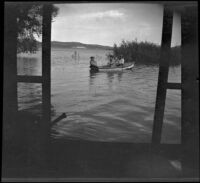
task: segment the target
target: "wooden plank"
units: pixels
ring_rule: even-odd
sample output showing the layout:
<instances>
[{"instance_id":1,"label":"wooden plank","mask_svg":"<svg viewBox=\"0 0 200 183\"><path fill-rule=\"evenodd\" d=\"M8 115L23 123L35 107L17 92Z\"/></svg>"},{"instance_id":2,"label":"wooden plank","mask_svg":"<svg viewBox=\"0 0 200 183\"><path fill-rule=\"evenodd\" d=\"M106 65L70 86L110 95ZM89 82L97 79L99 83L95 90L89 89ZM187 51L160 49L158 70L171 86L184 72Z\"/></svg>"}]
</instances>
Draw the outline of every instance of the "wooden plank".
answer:
<instances>
[{"instance_id":1,"label":"wooden plank","mask_svg":"<svg viewBox=\"0 0 200 183\"><path fill-rule=\"evenodd\" d=\"M51 113L51 5L47 4L43 4L43 17L42 38L42 81L43 79L42 86L42 115L41 132L41 136L42 150L43 154L41 155L43 158L44 162L41 161L41 165L45 165L48 169L50 160L48 155L50 150L50 143Z\"/></svg>"},{"instance_id":2,"label":"wooden plank","mask_svg":"<svg viewBox=\"0 0 200 183\"><path fill-rule=\"evenodd\" d=\"M198 54L198 6L185 8L181 16L181 23L182 31L181 29L182 43L182 66L181 70L182 76L182 119L182 145L184 150L182 155L183 171L183 175L184 177L188 176L197 177L199 176L199 91L198 87L199 87L197 78L199 73L198 68L199 61Z\"/></svg>"},{"instance_id":3,"label":"wooden plank","mask_svg":"<svg viewBox=\"0 0 200 183\"><path fill-rule=\"evenodd\" d=\"M162 36L161 47L161 51L159 67L159 72L158 81L157 92L155 109L154 120L152 136L152 143L155 145L160 144L161 140L162 127L163 123L164 111L166 96L166 89L168 77L169 65L170 49L171 45L172 29L173 16L173 12L165 7L164 10L163 21Z\"/></svg>"},{"instance_id":4,"label":"wooden plank","mask_svg":"<svg viewBox=\"0 0 200 183\"><path fill-rule=\"evenodd\" d=\"M63 119L67 117L68 116L64 113L61 114L63 115L61 115L51 122L51 126L55 125L56 123Z\"/></svg>"},{"instance_id":5,"label":"wooden plank","mask_svg":"<svg viewBox=\"0 0 200 183\"><path fill-rule=\"evenodd\" d=\"M49 126L51 119L50 121L50 116L51 98L50 94L51 92L51 5L47 4L45 4L43 8L43 21L42 40L42 77L43 81L42 88L42 96L43 112L44 122L47 129L46 130L48 131Z\"/></svg>"},{"instance_id":6,"label":"wooden plank","mask_svg":"<svg viewBox=\"0 0 200 183\"><path fill-rule=\"evenodd\" d=\"M41 76L26 76L18 75L17 78L17 82L30 83L42 83L42 81L43 81Z\"/></svg>"},{"instance_id":7,"label":"wooden plank","mask_svg":"<svg viewBox=\"0 0 200 183\"><path fill-rule=\"evenodd\" d=\"M15 128L13 124L16 124L17 107L17 83L16 79L17 71L17 27L16 8L14 4L5 3L4 12L5 12L4 17L4 68L3 73L4 71L3 80L3 128L4 128L3 132L8 134L7 129L10 129L13 133Z\"/></svg>"},{"instance_id":8,"label":"wooden plank","mask_svg":"<svg viewBox=\"0 0 200 183\"><path fill-rule=\"evenodd\" d=\"M181 83L167 83L167 89L173 89L180 90L181 88Z\"/></svg>"}]
</instances>

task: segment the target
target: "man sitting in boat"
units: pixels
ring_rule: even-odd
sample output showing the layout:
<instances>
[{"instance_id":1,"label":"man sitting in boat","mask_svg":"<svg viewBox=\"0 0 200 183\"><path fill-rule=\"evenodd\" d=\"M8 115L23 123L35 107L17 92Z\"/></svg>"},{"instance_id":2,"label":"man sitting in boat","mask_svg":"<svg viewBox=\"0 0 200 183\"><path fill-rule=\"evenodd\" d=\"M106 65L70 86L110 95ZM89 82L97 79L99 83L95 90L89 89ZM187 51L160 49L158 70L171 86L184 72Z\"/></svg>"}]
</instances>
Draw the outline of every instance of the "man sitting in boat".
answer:
<instances>
[{"instance_id":1,"label":"man sitting in boat","mask_svg":"<svg viewBox=\"0 0 200 183\"><path fill-rule=\"evenodd\" d=\"M98 71L98 69L97 62L95 61L93 56L91 57L90 58L90 68L93 70Z\"/></svg>"},{"instance_id":2,"label":"man sitting in boat","mask_svg":"<svg viewBox=\"0 0 200 183\"><path fill-rule=\"evenodd\" d=\"M123 66L125 61L124 60L123 56L121 55L120 55L117 66Z\"/></svg>"},{"instance_id":3,"label":"man sitting in boat","mask_svg":"<svg viewBox=\"0 0 200 183\"><path fill-rule=\"evenodd\" d=\"M116 65L116 63L113 55L110 55L109 57L109 61L108 65L111 67L115 67Z\"/></svg>"}]
</instances>

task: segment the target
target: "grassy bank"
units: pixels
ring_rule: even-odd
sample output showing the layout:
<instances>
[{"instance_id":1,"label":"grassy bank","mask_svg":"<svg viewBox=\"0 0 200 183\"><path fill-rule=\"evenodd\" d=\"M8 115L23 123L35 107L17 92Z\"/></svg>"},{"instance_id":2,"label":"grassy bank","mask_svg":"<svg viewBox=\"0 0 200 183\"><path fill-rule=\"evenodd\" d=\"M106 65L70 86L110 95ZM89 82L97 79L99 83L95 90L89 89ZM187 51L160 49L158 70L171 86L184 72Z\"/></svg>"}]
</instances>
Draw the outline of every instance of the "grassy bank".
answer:
<instances>
[{"instance_id":1,"label":"grassy bank","mask_svg":"<svg viewBox=\"0 0 200 183\"><path fill-rule=\"evenodd\" d=\"M113 52L114 56L118 57L119 55L123 55L125 62L134 62L137 64L146 64L155 65L159 63L160 51L160 46L157 45L152 43L147 42L127 41L122 41L120 45L118 46L115 44L114 43ZM170 61L169 61L171 66L176 66L180 64L181 60L181 55L180 50L181 52L180 46L175 46L177 47L172 47L171 50Z\"/></svg>"}]
</instances>

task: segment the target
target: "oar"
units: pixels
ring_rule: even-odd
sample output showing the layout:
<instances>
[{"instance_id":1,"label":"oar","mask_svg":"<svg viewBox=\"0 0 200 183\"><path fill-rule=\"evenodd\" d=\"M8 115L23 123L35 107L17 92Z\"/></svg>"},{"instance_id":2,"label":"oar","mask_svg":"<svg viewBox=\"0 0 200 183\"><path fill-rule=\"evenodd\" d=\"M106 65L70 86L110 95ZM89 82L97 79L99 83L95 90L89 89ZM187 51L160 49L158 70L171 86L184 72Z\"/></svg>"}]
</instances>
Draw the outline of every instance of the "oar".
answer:
<instances>
[{"instance_id":1,"label":"oar","mask_svg":"<svg viewBox=\"0 0 200 183\"><path fill-rule=\"evenodd\" d=\"M68 116L64 113L61 113L63 114L51 122L51 125L53 125L63 119L67 117Z\"/></svg>"}]
</instances>

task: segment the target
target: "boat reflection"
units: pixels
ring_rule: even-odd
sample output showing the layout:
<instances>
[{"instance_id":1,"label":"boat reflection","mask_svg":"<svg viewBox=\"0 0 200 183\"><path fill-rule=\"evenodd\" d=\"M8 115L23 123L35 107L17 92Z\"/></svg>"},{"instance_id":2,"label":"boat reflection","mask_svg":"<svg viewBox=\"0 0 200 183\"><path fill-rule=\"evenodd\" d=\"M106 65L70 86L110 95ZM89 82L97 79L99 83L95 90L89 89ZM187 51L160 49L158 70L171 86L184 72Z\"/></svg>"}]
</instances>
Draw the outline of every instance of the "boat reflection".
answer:
<instances>
[{"instance_id":1,"label":"boat reflection","mask_svg":"<svg viewBox=\"0 0 200 183\"><path fill-rule=\"evenodd\" d=\"M112 83L115 78L117 78L119 83L120 81L121 83L122 79L123 71L116 71L112 72L108 72L107 73L106 72L107 76L109 83Z\"/></svg>"},{"instance_id":2,"label":"boat reflection","mask_svg":"<svg viewBox=\"0 0 200 183\"><path fill-rule=\"evenodd\" d=\"M96 78L99 73L95 71L90 70L89 80L90 82L89 81L90 85L90 86L94 85L95 78Z\"/></svg>"},{"instance_id":3,"label":"boat reflection","mask_svg":"<svg viewBox=\"0 0 200 183\"><path fill-rule=\"evenodd\" d=\"M119 71L109 72L98 72L90 71L89 79L90 91L93 90L94 90L94 86L95 88L95 92L98 87L108 88L110 90L114 90L116 87L117 83L120 83L122 80L123 72ZM101 81L107 81L105 82L101 83L103 82Z\"/></svg>"}]
</instances>

